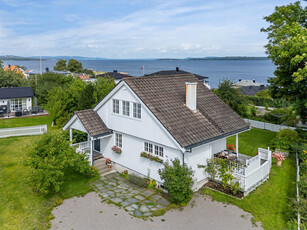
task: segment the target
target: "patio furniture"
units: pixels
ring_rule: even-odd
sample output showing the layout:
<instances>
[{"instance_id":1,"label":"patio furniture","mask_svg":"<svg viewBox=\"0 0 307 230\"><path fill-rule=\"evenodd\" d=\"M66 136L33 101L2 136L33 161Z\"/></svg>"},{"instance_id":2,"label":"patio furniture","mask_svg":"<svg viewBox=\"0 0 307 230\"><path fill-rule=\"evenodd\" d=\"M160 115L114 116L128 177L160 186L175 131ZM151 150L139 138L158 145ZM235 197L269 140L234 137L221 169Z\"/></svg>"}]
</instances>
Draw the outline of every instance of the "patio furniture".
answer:
<instances>
[{"instance_id":1,"label":"patio furniture","mask_svg":"<svg viewBox=\"0 0 307 230\"><path fill-rule=\"evenodd\" d=\"M21 117L22 115L22 111L20 110L16 110L15 115L17 117Z\"/></svg>"},{"instance_id":2,"label":"patio furniture","mask_svg":"<svg viewBox=\"0 0 307 230\"><path fill-rule=\"evenodd\" d=\"M30 113L28 109L24 109L23 111L23 115L29 115Z\"/></svg>"}]
</instances>

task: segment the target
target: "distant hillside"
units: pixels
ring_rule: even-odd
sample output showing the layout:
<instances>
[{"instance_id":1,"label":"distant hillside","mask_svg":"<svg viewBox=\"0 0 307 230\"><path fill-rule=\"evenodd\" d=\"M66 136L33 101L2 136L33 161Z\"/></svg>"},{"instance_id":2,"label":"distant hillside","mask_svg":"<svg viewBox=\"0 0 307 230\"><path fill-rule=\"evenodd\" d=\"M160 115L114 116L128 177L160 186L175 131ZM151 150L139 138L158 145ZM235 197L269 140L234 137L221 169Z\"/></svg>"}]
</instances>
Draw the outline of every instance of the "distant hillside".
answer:
<instances>
[{"instance_id":1,"label":"distant hillside","mask_svg":"<svg viewBox=\"0 0 307 230\"><path fill-rule=\"evenodd\" d=\"M6 55L4 56L0 56L0 60L15 60L19 61L30 60L39 60L39 58L29 57L16 56L12 55Z\"/></svg>"},{"instance_id":2,"label":"distant hillside","mask_svg":"<svg viewBox=\"0 0 307 230\"><path fill-rule=\"evenodd\" d=\"M227 56L225 57L206 57L196 58L190 57L184 59L186 60L267 60L270 58L266 57L255 57L239 56Z\"/></svg>"},{"instance_id":3,"label":"distant hillside","mask_svg":"<svg viewBox=\"0 0 307 230\"><path fill-rule=\"evenodd\" d=\"M84 60L106 60L106 58L95 57L91 57L75 56L42 56L42 58L47 59L56 59L56 60L61 59L70 60L68 59ZM32 58L40 58L37 56L32 56Z\"/></svg>"}]
</instances>

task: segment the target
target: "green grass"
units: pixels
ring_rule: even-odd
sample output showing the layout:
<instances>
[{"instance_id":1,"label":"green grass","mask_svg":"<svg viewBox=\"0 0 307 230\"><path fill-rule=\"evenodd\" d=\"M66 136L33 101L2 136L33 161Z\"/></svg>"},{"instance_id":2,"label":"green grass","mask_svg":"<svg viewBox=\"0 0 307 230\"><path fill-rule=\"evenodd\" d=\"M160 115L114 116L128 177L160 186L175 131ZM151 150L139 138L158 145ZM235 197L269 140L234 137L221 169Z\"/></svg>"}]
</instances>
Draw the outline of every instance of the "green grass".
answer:
<instances>
[{"instance_id":1,"label":"green grass","mask_svg":"<svg viewBox=\"0 0 307 230\"><path fill-rule=\"evenodd\" d=\"M65 179L60 193L46 196L32 192L27 182L27 177L29 173L29 168L24 166L23 162L26 157L25 149L30 145L40 136L27 136L25 137L13 137L0 139L0 229L44 229L48 228L49 221L51 218L51 211L54 206L60 204L64 198L65 199L75 196L81 196L93 190L88 183L95 179L87 179L81 176L68 172L65 173ZM9 123L5 121L5 125L10 127L23 126L26 124L33 125L41 124L48 120L47 117L30 118L35 120L36 122L27 120L28 118L9 119ZM55 130L51 130L51 132L56 132L60 130L56 129ZM0 120L0 125L3 125L3 120ZM16 123L13 122L14 119Z\"/></svg>"},{"instance_id":2,"label":"green grass","mask_svg":"<svg viewBox=\"0 0 307 230\"><path fill-rule=\"evenodd\" d=\"M30 126L47 124L49 129L50 126L51 128L51 117L49 116L38 116L36 117L23 117L17 118L1 119L0 122L0 128L10 128L17 127Z\"/></svg>"},{"instance_id":3,"label":"green grass","mask_svg":"<svg viewBox=\"0 0 307 230\"><path fill-rule=\"evenodd\" d=\"M258 152L258 147L262 148L267 149L268 147L271 143L272 139L276 137L277 133L265 130L254 128L253 128L249 131L244 132L240 134L239 135L239 153L240 153L251 156L255 156L255 152ZM232 136L228 138L227 139L227 144L233 144L236 148L236 136Z\"/></svg>"},{"instance_id":4,"label":"green grass","mask_svg":"<svg viewBox=\"0 0 307 230\"><path fill-rule=\"evenodd\" d=\"M252 214L255 219L251 221L262 222L264 229L286 229L287 222L293 214L290 207L290 198L295 198L295 185L296 171L294 159L289 158L283 162L282 167L277 167L275 159L273 159L272 167L269 179L264 184L260 186L254 191L244 198L240 200L217 191L213 191L209 189L201 189L201 193L209 195L215 200L226 203L233 204ZM255 156L254 152L256 152L258 147L266 148L270 145L271 141L276 135L276 133L264 130L252 128L254 129L243 133L239 135L239 152L248 155ZM235 136L227 139L227 144L235 144Z\"/></svg>"}]
</instances>

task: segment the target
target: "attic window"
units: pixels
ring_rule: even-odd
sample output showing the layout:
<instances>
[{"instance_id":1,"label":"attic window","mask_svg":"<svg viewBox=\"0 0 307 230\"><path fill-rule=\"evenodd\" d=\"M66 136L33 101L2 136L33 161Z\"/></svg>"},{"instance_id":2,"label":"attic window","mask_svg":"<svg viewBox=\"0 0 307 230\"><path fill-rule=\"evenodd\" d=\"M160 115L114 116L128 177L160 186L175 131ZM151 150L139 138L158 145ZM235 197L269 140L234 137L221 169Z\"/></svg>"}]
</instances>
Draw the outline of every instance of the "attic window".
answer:
<instances>
[{"instance_id":1,"label":"attic window","mask_svg":"<svg viewBox=\"0 0 307 230\"><path fill-rule=\"evenodd\" d=\"M129 101L122 101L123 105L122 103L123 108L123 112L122 110L123 115L128 116L130 116L130 105Z\"/></svg>"},{"instance_id":2,"label":"attic window","mask_svg":"<svg viewBox=\"0 0 307 230\"><path fill-rule=\"evenodd\" d=\"M119 114L119 100L113 99L113 113Z\"/></svg>"},{"instance_id":3,"label":"attic window","mask_svg":"<svg viewBox=\"0 0 307 230\"><path fill-rule=\"evenodd\" d=\"M139 118L140 120L141 116L141 104L137 103L133 103L133 117L135 118Z\"/></svg>"}]
</instances>

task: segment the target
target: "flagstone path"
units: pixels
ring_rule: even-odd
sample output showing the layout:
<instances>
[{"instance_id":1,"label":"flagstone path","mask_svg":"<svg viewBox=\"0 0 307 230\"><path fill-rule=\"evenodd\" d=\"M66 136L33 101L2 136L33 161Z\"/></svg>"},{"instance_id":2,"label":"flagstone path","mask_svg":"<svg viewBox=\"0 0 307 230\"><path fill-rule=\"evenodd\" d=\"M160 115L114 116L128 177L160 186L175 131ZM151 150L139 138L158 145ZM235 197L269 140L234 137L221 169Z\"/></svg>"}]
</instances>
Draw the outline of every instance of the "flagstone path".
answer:
<instances>
[{"instance_id":1,"label":"flagstone path","mask_svg":"<svg viewBox=\"0 0 307 230\"><path fill-rule=\"evenodd\" d=\"M100 178L92 184L92 185L95 190L103 199L122 207L131 215L139 217L144 217L153 216L157 210L166 208L170 203L167 199L164 198L162 194L153 190L139 187L129 183L124 178L120 177L118 173L113 173Z\"/></svg>"}]
</instances>

